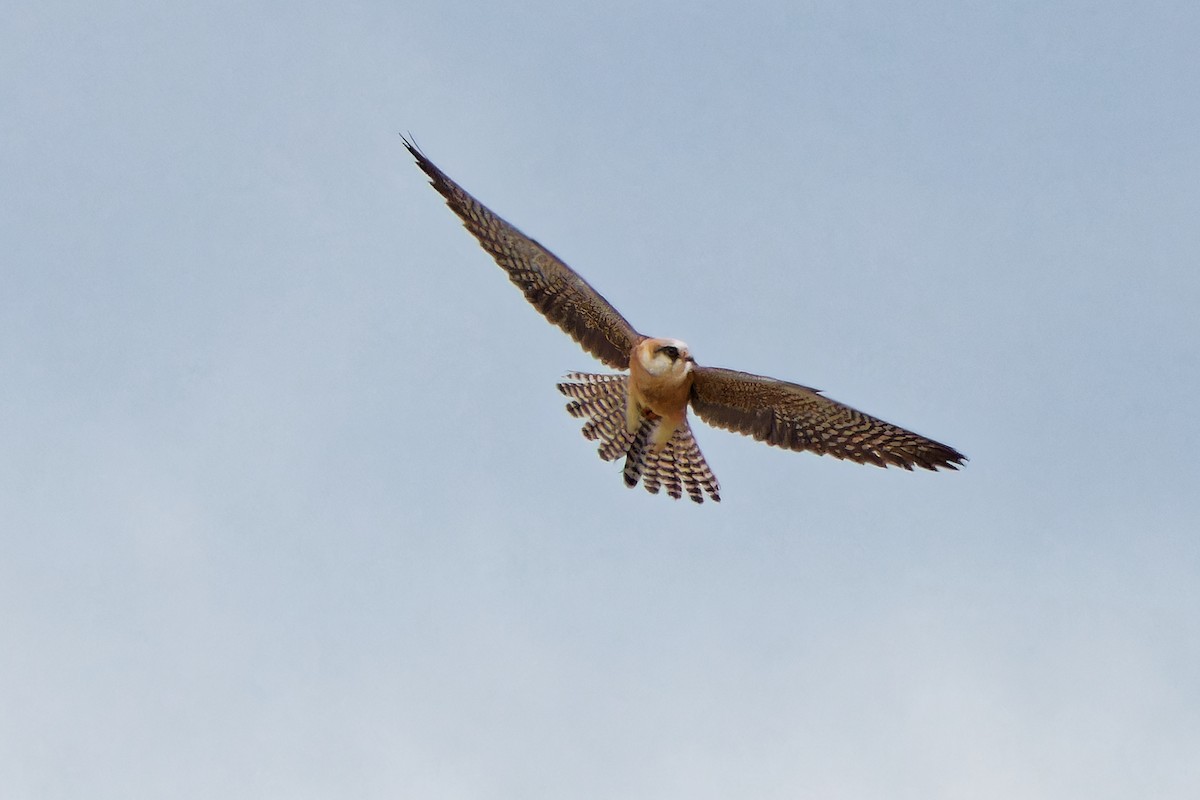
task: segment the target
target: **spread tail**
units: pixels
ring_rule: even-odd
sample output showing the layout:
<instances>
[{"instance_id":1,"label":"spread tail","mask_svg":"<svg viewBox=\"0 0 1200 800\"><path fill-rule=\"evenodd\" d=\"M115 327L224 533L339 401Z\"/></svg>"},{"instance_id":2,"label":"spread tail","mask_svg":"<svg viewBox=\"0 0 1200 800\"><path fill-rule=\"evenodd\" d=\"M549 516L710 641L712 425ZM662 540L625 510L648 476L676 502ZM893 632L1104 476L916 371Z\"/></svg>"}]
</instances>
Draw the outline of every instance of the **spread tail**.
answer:
<instances>
[{"instance_id":1,"label":"spread tail","mask_svg":"<svg viewBox=\"0 0 1200 800\"><path fill-rule=\"evenodd\" d=\"M586 419L582 432L586 439L601 442L598 451L601 458L609 462L625 455L623 474L626 485L633 488L641 480L647 491L656 495L664 485L668 495L678 500L686 492L695 503L702 503L706 493L714 502L719 502L719 484L705 460L685 419L666 444L657 452L651 447L660 419L643 418L637 432L631 435L626 427L627 375L570 373L557 389L572 399L565 408L573 417Z\"/></svg>"}]
</instances>

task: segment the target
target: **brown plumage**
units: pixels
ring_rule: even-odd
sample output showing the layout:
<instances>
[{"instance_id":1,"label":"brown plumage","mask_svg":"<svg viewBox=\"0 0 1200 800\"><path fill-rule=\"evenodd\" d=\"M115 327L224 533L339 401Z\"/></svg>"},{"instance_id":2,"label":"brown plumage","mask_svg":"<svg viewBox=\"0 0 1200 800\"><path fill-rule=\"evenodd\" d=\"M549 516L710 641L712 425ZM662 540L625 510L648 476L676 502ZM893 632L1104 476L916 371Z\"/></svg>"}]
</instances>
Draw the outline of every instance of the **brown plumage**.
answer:
<instances>
[{"instance_id":1,"label":"brown plumage","mask_svg":"<svg viewBox=\"0 0 1200 800\"><path fill-rule=\"evenodd\" d=\"M567 412L575 417L588 419L582 430L584 438L600 442L598 453L603 460L612 461L624 456L623 477L628 486L635 486L640 478L647 491L656 494L662 486L666 486L668 495L678 499L685 489L693 502L702 503L705 494L719 503L719 484L705 460L685 419L660 449L654 450L653 440L663 421L656 416L643 416L636 431L631 433L626 426L627 391L628 377L624 375L571 373L557 386L561 393L574 399L567 405Z\"/></svg>"},{"instance_id":2,"label":"brown plumage","mask_svg":"<svg viewBox=\"0 0 1200 800\"><path fill-rule=\"evenodd\" d=\"M788 450L803 450L883 467L955 469L967 460L955 449L842 404L808 387L748 373L697 365L683 341L645 337L580 276L548 250L492 212L443 173L406 138L403 143L452 210L538 310L599 360L617 369L629 369L629 375L569 374L557 388L572 399L566 407L571 416L584 419L583 436L600 443L599 455L608 462L624 456L623 480L632 487L640 481L651 494L665 488L668 495L678 499L685 493L698 504L707 496L719 502L719 485L699 449L687 419L688 404L706 422Z\"/></svg>"},{"instance_id":3,"label":"brown plumage","mask_svg":"<svg viewBox=\"0 0 1200 800\"><path fill-rule=\"evenodd\" d=\"M630 350L640 337L622 315L580 276L534 239L528 237L480 203L436 167L407 139L404 144L422 170L429 176L431 185L446 199L447 204L462 220L465 226L505 271L526 297L546 318L567 333L588 352L614 369L627 369Z\"/></svg>"},{"instance_id":4,"label":"brown plumage","mask_svg":"<svg viewBox=\"0 0 1200 800\"><path fill-rule=\"evenodd\" d=\"M720 368L696 367L691 391L691 406L700 418L712 425L751 436L759 441L786 449L812 452L884 467L895 465L911 470L915 466L933 470L939 467L954 469L966 459L952 448L876 418L824 396L815 389L766 377Z\"/></svg>"}]
</instances>

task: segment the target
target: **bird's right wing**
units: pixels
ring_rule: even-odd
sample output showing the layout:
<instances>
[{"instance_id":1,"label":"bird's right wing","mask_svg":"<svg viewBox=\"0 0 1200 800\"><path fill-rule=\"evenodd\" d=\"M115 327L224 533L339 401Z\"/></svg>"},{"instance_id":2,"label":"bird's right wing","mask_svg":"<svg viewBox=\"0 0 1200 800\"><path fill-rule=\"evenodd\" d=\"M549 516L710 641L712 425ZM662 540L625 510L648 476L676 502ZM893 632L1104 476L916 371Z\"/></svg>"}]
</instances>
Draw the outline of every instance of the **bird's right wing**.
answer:
<instances>
[{"instance_id":1,"label":"bird's right wing","mask_svg":"<svg viewBox=\"0 0 1200 800\"><path fill-rule=\"evenodd\" d=\"M613 306L573 270L544 247L495 214L463 189L436 166L407 138L403 143L451 209L522 291L529 302L549 320L568 334L588 352L613 368L628 369L631 348L643 338Z\"/></svg>"},{"instance_id":2,"label":"bird's right wing","mask_svg":"<svg viewBox=\"0 0 1200 800\"><path fill-rule=\"evenodd\" d=\"M956 469L967 459L953 448L876 418L828 398L811 388L758 375L718 368L695 367L691 403L697 415L709 424L747 435L771 445L798 451L805 450L883 467L894 465L910 470L915 466L933 470L940 468Z\"/></svg>"}]
</instances>

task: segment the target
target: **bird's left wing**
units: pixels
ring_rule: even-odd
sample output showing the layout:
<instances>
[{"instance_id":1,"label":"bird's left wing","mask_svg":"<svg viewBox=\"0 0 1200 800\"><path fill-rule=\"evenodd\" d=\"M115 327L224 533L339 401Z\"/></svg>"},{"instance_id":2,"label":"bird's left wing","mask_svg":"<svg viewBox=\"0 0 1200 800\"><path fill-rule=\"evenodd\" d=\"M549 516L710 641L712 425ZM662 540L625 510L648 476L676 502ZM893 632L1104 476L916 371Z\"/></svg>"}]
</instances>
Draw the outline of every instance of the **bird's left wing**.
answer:
<instances>
[{"instance_id":1,"label":"bird's left wing","mask_svg":"<svg viewBox=\"0 0 1200 800\"><path fill-rule=\"evenodd\" d=\"M430 179L431 184L446 200L447 204L462 220L464 225L493 257L534 306L550 321L567 333L587 351L611 367L618 369L628 369L630 351L635 343L643 338L614 307L579 275L544 247L495 214L463 189L436 166L409 139L404 139L404 145Z\"/></svg>"},{"instance_id":2,"label":"bird's left wing","mask_svg":"<svg viewBox=\"0 0 1200 800\"><path fill-rule=\"evenodd\" d=\"M766 377L726 369L695 367L691 403L697 415L709 424L747 435L771 445L798 451L804 450L884 467L895 465L911 470L915 466L933 470L940 468L956 469L966 458L953 448L876 418L828 398L811 388Z\"/></svg>"}]
</instances>

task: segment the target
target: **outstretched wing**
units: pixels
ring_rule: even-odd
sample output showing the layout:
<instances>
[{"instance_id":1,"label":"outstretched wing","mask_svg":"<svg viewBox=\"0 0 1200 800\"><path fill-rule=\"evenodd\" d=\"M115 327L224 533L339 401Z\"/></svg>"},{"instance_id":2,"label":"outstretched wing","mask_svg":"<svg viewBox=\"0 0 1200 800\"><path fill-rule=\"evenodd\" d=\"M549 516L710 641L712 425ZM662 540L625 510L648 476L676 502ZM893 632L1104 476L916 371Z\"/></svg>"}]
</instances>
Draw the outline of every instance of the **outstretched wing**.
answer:
<instances>
[{"instance_id":1,"label":"outstretched wing","mask_svg":"<svg viewBox=\"0 0 1200 800\"><path fill-rule=\"evenodd\" d=\"M627 370L632 346L642 338L614 307L574 271L544 247L495 214L463 189L436 166L408 139L403 139L404 145L430 179L431 185L445 198L448 205L530 301L546 318L567 333L588 352L613 368Z\"/></svg>"},{"instance_id":2,"label":"outstretched wing","mask_svg":"<svg viewBox=\"0 0 1200 800\"><path fill-rule=\"evenodd\" d=\"M697 415L709 424L747 435L771 445L798 451L804 450L884 467L895 465L911 470L915 466L933 470L940 468L956 469L966 457L950 447L873 417L824 396L814 389L766 377L726 369L696 367L690 403Z\"/></svg>"}]
</instances>

